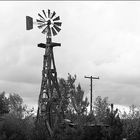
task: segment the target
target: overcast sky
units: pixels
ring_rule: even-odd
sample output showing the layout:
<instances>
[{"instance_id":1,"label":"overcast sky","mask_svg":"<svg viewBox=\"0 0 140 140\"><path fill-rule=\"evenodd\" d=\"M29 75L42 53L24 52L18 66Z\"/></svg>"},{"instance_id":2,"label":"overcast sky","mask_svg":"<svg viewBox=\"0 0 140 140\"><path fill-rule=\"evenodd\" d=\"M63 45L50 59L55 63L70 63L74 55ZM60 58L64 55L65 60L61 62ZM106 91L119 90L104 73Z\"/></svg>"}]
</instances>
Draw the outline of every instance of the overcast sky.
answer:
<instances>
[{"instance_id":1,"label":"overcast sky","mask_svg":"<svg viewBox=\"0 0 140 140\"><path fill-rule=\"evenodd\" d=\"M56 12L60 16L62 23L62 29L56 37L53 37L53 41L62 43L60 47L54 49L55 59L58 75L58 77L67 78L68 73L75 74L77 75L77 83L80 83L84 91L86 96L89 96L90 86L90 81L83 76L99 76L101 80L94 80L93 85L93 97L101 96L104 97L108 96L110 102L122 105L129 105L133 104L140 105L140 2L124 1L109 1L81 1L77 2L71 1L67 2L61 1L53 1L43 2L35 1L30 2L26 1L22 2L14 1L6 1L8 2L1 1L0 4L0 79L0 92L4 91L10 93L18 93L24 100L26 104L33 105L37 104L41 81L41 74L44 50L37 47L37 43L45 43L45 36L41 32L35 25L33 30L27 32L25 25L25 17L28 15L35 19L38 18L37 14L42 12L43 8L45 10L49 9Z\"/></svg>"}]
</instances>

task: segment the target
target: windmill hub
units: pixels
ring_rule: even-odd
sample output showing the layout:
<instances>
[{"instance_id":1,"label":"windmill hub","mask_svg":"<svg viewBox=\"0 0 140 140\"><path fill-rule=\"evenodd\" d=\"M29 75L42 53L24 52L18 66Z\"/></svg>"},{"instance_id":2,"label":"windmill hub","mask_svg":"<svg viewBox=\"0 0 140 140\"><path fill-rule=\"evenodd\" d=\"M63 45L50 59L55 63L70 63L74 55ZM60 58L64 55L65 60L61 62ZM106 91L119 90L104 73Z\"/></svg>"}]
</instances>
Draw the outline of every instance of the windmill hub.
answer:
<instances>
[{"instance_id":1,"label":"windmill hub","mask_svg":"<svg viewBox=\"0 0 140 140\"><path fill-rule=\"evenodd\" d=\"M51 20L48 20L47 23L48 27L49 26L52 24Z\"/></svg>"}]
</instances>

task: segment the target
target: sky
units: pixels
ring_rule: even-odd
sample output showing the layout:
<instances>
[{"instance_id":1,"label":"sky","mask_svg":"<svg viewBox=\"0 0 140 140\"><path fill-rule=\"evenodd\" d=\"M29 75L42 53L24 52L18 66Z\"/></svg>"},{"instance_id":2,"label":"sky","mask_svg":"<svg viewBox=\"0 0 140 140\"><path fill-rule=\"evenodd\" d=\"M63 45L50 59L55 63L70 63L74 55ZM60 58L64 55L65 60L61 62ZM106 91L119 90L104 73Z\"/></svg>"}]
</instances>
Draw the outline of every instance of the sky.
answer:
<instances>
[{"instance_id":1,"label":"sky","mask_svg":"<svg viewBox=\"0 0 140 140\"><path fill-rule=\"evenodd\" d=\"M0 1L0 18L1 16L0 25L0 92L4 91L7 93L17 93L22 97L27 105L37 105L38 98L41 84L41 74L44 51L43 49L37 47L37 43L46 43L45 35L41 33L42 30L38 29L36 25L34 25L34 29L29 31L26 30L26 16L31 16L35 21L38 17L38 13L42 13L42 10L50 10L60 16L62 23L61 31L57 36L53 37L53 41L61 43L61 47L54 48L55 61L58 75L58 78L67 78L68 74L77 75L77 85L79 82L85 92L85 96L89 97L90 93L90 83L89 79L85 79L84 76L99 76L100 80L93 80L93 98L95 99L97 96L108 97L110 102L118 105L129 106L133 104L140 106L140 1L70 1L19 1Z\"/></svg>"}]
</instances>

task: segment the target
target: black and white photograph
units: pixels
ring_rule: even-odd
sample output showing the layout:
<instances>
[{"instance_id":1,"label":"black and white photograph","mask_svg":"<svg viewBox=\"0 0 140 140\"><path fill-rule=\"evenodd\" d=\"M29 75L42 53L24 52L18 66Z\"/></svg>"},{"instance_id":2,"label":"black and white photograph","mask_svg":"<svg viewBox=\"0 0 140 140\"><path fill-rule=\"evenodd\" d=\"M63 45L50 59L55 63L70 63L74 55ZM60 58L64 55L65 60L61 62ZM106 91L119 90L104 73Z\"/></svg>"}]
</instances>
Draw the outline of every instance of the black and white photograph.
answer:
<instances>
[{"instance_id":1,"label":"black and white photograph","mask_svg":"<svg viewBox=\"0 0 140 140\"><path fill-rule=\"evenodd\" d=\"M0 93L0 140L140 140L140 1L0 1Z\"/></svg>"}]
</instances>

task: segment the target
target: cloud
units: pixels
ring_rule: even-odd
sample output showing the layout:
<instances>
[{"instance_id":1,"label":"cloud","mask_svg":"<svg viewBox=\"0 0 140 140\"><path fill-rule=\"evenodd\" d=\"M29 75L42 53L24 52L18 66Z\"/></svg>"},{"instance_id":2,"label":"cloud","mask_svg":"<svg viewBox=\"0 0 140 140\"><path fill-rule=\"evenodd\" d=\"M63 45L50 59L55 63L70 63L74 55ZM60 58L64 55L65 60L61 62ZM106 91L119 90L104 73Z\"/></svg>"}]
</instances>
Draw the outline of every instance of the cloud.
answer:
<instances>
[{"instance_id":1,"label":"cloud","mask_svg":"<svg viewBox=\"0 0 140 140\"><path fill-rule=\"evenodd\" d=\"M77 74L78 78L76 82L80 82L86 93L89 97L89 81L83 77L86 75L100 76L100 80L94 81L95 85L94 87L96 96L100 95L109 97L111 101L120 104L124 104L139 103L138 92L139 94L140 66L139 61L140 59L139 50L140 43L139 39L140 31L140 24L139 15L140 11L138 2L116 2L115 4L111 2L84 2L11 2L1 2L0 9L1 20L0 33L1 42L0 43L0 81L1 89L18 92L22 91L22 95L29 102L34 102L32 98L36 92L36 100L39 92L41 77L44 50L36 47L38 43L45 43L45 37L34 25L34 30L28 31L25 30L25 19L26 15L32 16L35 20L37 17L37 13L44 9L49 8L56 11L57 14L61 16L62 25L62 29L58 36L53 37L53 42L61 42L61 47L54 48L55 59L58 75L58 77L67 77L67 73Z\"/></svg>"},{"instance_id":2,"label":"cloud","mask_svg":"<svg viewBox=\"0 0 140 140\"><path fill-rule=\"evenodd\" d=\"M38 102L38 98L40 90L40 84L36 84L32 83L34 84L26 83L15 82L11 81L13 82L8 81L4 81L0 80L0 92L5 91L7 93L15 93L20 95L24 100L24 102L25 104L34 105L36 104L36 106Z\"/></svg>"}]
</instances>

